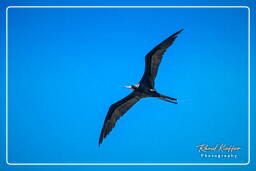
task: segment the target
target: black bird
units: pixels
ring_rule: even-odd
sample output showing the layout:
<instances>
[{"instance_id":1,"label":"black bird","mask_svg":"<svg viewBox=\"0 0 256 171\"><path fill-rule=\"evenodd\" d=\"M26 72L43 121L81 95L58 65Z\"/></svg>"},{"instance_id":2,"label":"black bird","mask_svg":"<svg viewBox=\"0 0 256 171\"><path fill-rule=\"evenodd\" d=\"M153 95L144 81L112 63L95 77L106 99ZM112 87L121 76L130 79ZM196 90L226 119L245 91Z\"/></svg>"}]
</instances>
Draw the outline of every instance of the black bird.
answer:
<instances>
[{"instance_id":1,"label":"black bird","mask_svg":"<svg viewBox=\"0 0 256 171\"><path fill-rule=\"evenodd\" d=\"M147 97L156 97L163 100L176 104L178 104L177 99L166 96L159 93L154 89L154 80L155 80L162 57L167 48L173 43L177 36L183 29L182 29L169 37L158 45L147 54L145 58L145 69L144 74L138 85L126 86L126 88L129 88L133 90L133 92L124 98L117 102L111 105L108 112L104 122L103 128L102 128L99 140L99 147L105 137L109 134L115 125L118 119L122 116L137 102L141 99Z\"/></svg>"}]
</instances>

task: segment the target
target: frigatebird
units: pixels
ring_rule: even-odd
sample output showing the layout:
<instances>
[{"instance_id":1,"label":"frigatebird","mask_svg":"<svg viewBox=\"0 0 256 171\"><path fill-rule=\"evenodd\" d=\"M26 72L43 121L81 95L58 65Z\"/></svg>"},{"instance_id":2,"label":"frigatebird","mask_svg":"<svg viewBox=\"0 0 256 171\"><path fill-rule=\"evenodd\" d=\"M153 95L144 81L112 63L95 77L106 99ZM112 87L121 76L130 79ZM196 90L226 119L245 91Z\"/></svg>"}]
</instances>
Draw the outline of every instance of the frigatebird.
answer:
<instances>
[{"instance_id":1,"label":"frigatebird","mask_svg":"<svg viewBox=\"0 0 256 171\"><path fill-rule=\"evenodd\" d=\"M150 51L145 57L145 68L144 73L139 83L139 84L134 85L130 86L124 86L134 91L124 98L110 106L108 112L104 121L103 128L102 128L99 140L99 147L105 137L109 134L114 127L118 119L124 115L131 107L141 99L143 98L150 97L156 97L163 100L171 103L178 104L177 99L163 95L157 92L155 88L154 87L154 83L162 57L167 48L172 45L177 36L183 29L181 29L181 30L177 32L170 36Z\"/></svg>"}]
</instances>

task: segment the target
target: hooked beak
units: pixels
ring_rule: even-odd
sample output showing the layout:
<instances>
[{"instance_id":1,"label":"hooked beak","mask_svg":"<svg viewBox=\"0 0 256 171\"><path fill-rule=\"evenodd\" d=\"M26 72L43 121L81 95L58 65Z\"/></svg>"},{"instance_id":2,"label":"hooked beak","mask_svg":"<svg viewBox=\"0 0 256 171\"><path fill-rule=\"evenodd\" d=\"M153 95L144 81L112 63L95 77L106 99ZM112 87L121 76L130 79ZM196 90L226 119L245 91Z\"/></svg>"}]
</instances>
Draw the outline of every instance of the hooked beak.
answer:
<instances>
[{"instance_id":1,"label":"hooked beak","mask_svg":"<svg viewBox=\"0 0 256 171\"><path fill-rule=\"evenodd\" d=\"M133 86L124 86L124 87L129 89L134 90L132 87Z\"/></svg>"}]
</instances>

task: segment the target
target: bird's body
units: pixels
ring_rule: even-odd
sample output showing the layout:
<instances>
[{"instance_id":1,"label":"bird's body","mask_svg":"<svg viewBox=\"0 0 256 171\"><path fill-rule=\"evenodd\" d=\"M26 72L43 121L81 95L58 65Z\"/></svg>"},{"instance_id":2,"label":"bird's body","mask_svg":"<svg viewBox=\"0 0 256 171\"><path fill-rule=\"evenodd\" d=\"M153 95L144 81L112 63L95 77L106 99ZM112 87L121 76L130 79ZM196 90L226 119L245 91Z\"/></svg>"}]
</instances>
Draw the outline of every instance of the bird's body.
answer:
<instances>
[{"instance_id":1,"label":"bird's body","mask_svg":"<svg viewBox=\"0 0 256 171\"><path fill-rule=\"evenodd\" d=\"M133 90L133 92L129 94L129 95L117 102L111 105L108 112L104 122L99 141L99 145L101 144L104 138L108 135L115 125L117 120L122 116L136 103L141 99L143 98L150 97L156 97L165 101L177 104L177 99L166 96L159 93L155 90L154 82L158 71L158 68L161 62L162 58L163 55L166 50L173 42L176 39L177 35L183 30L180 30L174 34L169 37L161 43L158 45L147 54L145 60L145 70L141 80L140 80L139 84L134 85L130 86L126 86L126 88L129 88Z\"/></svg>"}]
</instances>

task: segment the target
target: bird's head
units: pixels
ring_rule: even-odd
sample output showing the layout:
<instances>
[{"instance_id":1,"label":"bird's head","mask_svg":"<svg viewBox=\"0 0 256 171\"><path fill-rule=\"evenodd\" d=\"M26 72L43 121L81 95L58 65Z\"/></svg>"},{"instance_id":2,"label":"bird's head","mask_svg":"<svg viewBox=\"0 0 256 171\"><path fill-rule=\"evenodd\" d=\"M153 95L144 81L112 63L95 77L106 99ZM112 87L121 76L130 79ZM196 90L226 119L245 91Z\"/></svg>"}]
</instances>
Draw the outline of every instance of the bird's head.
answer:
<instances>
[{"instance_id":1,"label":"bird's head","mask_svg":"<svg viewBox=\"0 0 256 171\"><path fill-rule=\"evenodd\" d=\"M124 86L124 87L132 90L136 90L139 86L141 84L135 84L137 85L128 86Z\"/></svg>"}]
</instances>

